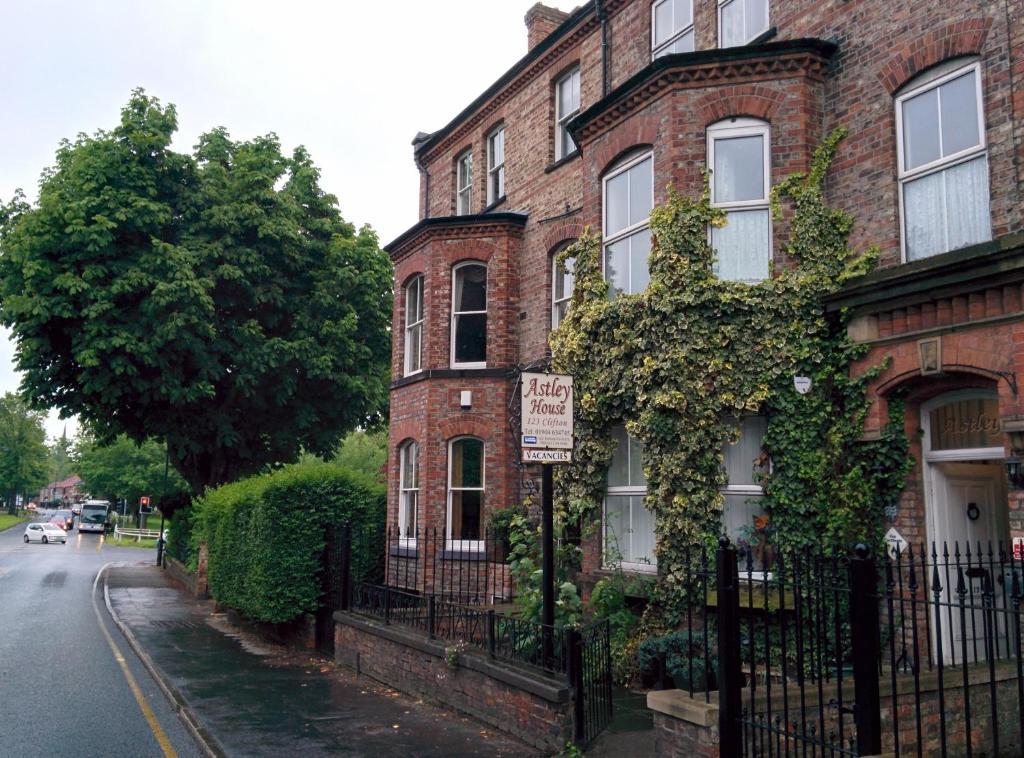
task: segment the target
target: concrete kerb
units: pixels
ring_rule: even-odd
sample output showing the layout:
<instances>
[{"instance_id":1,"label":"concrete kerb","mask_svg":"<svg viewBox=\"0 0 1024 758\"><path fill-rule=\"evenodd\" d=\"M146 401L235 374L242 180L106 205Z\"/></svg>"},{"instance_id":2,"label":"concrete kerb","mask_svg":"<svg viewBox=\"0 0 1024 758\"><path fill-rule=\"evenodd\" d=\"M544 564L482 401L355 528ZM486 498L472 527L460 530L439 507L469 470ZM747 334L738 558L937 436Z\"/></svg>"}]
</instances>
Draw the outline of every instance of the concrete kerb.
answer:
<instances>
[{"instance_id":1,"label":"concrete kerb","mask_svg":"<svg viewBox=\"0 0 1024 758\"><path fill-rule=\"evenodd\" d=\"M139 643L132 631L119 617L111 604L106 571L113 564L107 563L99 570L103 577L103 587L104 601L109 615L141 662L163 693L192 737L209 758L226 758L227 753L217 740L201 723L180 691L171 683L163 672L153 661Z\"/></svg>"}]
</instances>

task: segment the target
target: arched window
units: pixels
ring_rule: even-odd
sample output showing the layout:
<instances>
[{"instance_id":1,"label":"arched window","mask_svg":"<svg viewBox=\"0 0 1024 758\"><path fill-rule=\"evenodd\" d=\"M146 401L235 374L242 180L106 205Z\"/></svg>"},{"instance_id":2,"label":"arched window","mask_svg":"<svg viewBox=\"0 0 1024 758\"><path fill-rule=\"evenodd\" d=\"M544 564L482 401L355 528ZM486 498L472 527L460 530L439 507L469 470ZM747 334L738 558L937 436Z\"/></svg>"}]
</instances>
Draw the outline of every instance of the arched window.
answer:
<instances>
[{"instance_id":1,"label":"arched window","mask_svg":"<svg viewBox=\"0 0 1024 758\"><path fill-rule=\"evenodd\" d=\"M418 456L419 450L417 442L412 439L401 445L399 452L399 492L398 515L399 535L402 540L415 541L416 536L419 486L418 485Z\"/></svg>"},{"instance_id":2,"label":"arched window","mask_svg":"<svg viewBox=\"0 0 1024 758\"><path fill-rule=\"evenodd\" d=\"M424 319L424 278L421 274L409 281L405 288L405 319L404 342L404 376L420 371L422 367L422 342Z\"/></svg>"},{"instance_id":3,"label":"arched window","mask_svg":"<svg viewBox=\"0 0 1024 758\"><path fill-rule=\"evenodd\" d=\"M908 262L991 239L988 165L979 62L955 62L938 68L915 80L896 100L896 119L903 250Z\"/></svg>"},{"instance_id":4,"label":"arched window","mask_svg":"<svg viewBox=\"0 0 1024 758\"><path fill-rule=\"evenodd\" d=\"M451 342L451 367L485 367L487 347L487 267L483 263L461 263L453 269Z\"/></svg>"},{"instance_id":5,"label":"arched window","mask_svg":"<svg viewBox=\"0 0 1024 758\"><path fill-rule=\"evenodd\" d=\"M447 514L447 536L451 549L462 550L483 549L483 540L485 489L485 448L483 440L472 437L464 437L451 440L449 447Z\"/></svg>"},{"instance_id":6,"label":"arched window","mask_svg":"<svg viewBox=\"0 0 1024 758\"><path fill-rule=\"evenodd\" d=\"M644 504L647 488L647 483L642 470L643 445L640 441L628 436L623 425L612 429L612 435L617 445L607 476L607 484L604 502L604 562L606 566L623 568L628 570L652 572L656 570L654 515Z\"/></svg>"},{"instance_id":7,"label":"arched window","mask_svg":"<svg viewBox=\"0 0 1024 758\"><path fill-rule=\"evenodd\" d=\"M609 296L642 292L649 282L648 260L651 246L649 218L653 202L653 155L649 151L622 160L603 178L603 201L604 273L609 285Z\"/></svg>"},{"instance_id":8,"label":"arched window","mask_svg":"<svg viewBox=\"0 0 1024 758\"><path fill-rule=\"evenodd\" d=\"M571 301L574 289L574 258L569 258L559 263L557 252L552 258L552 310L551 325L552 329L557 328L567 312Z\"/></svg>"},{"instance_id":9,"label":"arched window","mask_svg":"<svg viewBox=\"0 0 1024 758\"><path fill-rule=\"evenodd\" d=\"M770 130L767 123L753 119L737 118L720 121L707 129L708 163L712 170L711 185L712 204L727 211L726 226L711 228L711 241L716 253L715 274L725 280L754 283L768 278L771 255L771 227L768 195L770 183Z\"/></svg>"}]
</instances>

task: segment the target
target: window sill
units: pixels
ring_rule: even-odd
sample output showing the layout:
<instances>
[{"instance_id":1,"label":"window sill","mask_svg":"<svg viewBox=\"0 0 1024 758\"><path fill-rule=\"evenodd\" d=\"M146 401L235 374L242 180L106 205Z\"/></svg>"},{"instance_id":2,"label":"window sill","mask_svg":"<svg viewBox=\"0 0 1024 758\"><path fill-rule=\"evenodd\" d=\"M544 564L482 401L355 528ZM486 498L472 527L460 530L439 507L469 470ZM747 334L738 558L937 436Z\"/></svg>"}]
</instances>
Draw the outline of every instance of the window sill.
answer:
<instances>
[{"instance_id":1,"label":"window sill","mask_svg":"<svg viewBox=\"0 0 1024 758\"><path fill-rule=\"evenodd\" d=\"M400 545L392 545L389 550L389 555L395 557L405 557L414 558L418 557L418 548L413 545L404 546Z\"/></svg>"},{"instance_id":2,"label":"window sill","mask_svg":"<svg viewBox=\"0 0 1024 758\"><path fill-rule=\"evenodd\" d=\"M510 369L491 367L492 368L426 369L412 375L393 380L390 385L391 390L431 379L461 379L508 378L510 374Z\"/></svg>"},{"instance_id":3,"label":"window sill","mask_svg":"<svg viewBox=\"0 0 1024 758\"><path fill-rule=\"evenodd\" d=\"M482 562L491 560L484 549L452 549L446 548L440 552L438 557L442 560L453 560L475 562Z\"/></svg>"},{"instance_id":4,"label":"window sill","mask_svg":"<svg viewBox=\"0 0 1024 758\"><path fill-rule=\"evenodd\" d=\"M577 149L576 151L555 161L544 169L544 173L550 173L560 168L566 164L581 156L581 152Z\"/></svg>"},{"instance_id":5,"label":"window sill","mask_svg":"<svg viewBox=\"0 0 1024 758\"><path fill-rule=\"evenodd\" d=\"M482 214L486 214L491 212L505 203L508 197L504 195L499 198L485 207L481 212Z\"/></svg>"}]
</instances>

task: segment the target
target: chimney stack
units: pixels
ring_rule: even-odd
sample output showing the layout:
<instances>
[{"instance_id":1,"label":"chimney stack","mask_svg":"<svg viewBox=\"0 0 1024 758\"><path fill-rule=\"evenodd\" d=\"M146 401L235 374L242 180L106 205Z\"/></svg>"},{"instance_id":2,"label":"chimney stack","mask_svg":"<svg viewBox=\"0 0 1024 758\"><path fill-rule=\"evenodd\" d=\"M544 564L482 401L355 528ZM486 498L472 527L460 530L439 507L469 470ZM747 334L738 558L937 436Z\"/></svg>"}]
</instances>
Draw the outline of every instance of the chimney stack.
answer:
<instances>
[{"instance_id":1,"label":"chimney stack","mask_svg":"<svg viewBox=\"0 0 1024 758\"><path fill-rule=\"evenodd\" d=\"M527 11L525 18L528 34L528 51L532 49L550 34L567 18L569 14L538 2Z\"/></svg>"}]
</instances>

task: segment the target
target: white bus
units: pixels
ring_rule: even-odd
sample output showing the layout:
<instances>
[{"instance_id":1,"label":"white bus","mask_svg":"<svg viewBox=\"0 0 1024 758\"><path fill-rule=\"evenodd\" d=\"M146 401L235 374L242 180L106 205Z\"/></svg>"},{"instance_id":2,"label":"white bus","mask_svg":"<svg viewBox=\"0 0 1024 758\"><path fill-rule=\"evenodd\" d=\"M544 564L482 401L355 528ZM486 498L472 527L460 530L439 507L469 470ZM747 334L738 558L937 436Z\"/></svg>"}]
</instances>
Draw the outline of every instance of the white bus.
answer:
<instances>
[{"instance_id":1,"label":"white bus","mask_svg":"<svg viewBox=\"0 0 1024 758\"><path fill-rule=\"evenodd\" d=\"M106 528L107 516L110 506L109 501L95 500L88 500L81 504L81 514L79 518L79 532L85 532L90 531L103 533Z\"/></svg>"}]
</instances>

